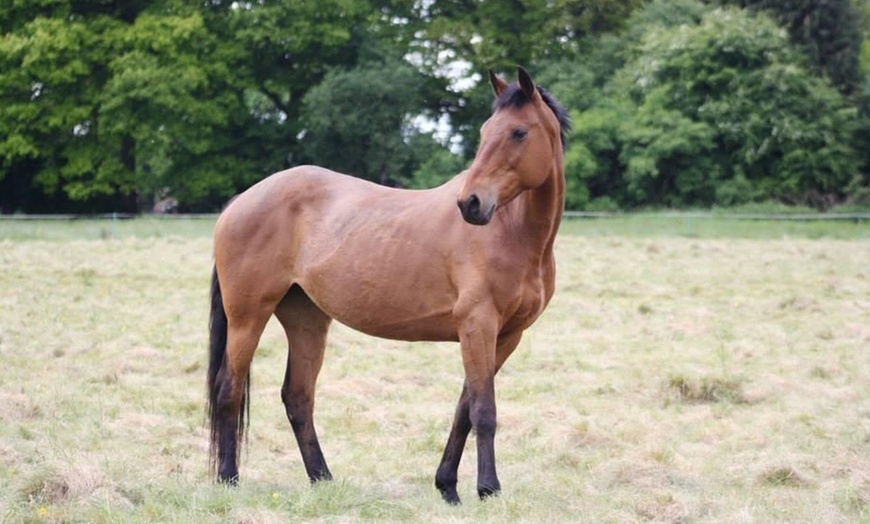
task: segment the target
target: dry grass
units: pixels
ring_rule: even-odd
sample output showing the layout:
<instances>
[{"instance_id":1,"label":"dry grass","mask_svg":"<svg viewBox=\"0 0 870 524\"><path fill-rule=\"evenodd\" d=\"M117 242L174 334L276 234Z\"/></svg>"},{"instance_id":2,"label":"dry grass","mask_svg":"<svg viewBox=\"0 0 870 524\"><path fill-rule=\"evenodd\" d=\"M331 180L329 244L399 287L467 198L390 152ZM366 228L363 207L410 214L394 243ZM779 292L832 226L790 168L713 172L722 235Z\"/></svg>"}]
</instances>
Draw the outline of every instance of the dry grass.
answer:
<instances>
[{"instance_id":1,"label":"dry grass","mask_svg":"<svg viewBox=\"0 0 870 524\"><path fill-rule=\"evenodd\" d=\"M471 444L460 469L461 508L443 506L432 483L461 383L461 364L454 344L408 344L368 338L336 325L318 388L317 423L326 456L338 481L310 488L278 396L286 349L277 325L269 325L255 360L250 446L241 467L243 486L232 491L212 484L208 474L203 409L210 241L206 233L171 237L171 222L162 237L130 238L108 232L84 241L58 234L54 241L0 240L0 519L12 522L229 522L262 523L294 521L537 522L870 522L870 244L862 240L795 239L743 240L621 235L563 235L558 241L559 291L545 316L531 329L497 381L500 429L496 444L504 495L481 504L474 496L474 450Z\"/></svg>"}]
</instances>

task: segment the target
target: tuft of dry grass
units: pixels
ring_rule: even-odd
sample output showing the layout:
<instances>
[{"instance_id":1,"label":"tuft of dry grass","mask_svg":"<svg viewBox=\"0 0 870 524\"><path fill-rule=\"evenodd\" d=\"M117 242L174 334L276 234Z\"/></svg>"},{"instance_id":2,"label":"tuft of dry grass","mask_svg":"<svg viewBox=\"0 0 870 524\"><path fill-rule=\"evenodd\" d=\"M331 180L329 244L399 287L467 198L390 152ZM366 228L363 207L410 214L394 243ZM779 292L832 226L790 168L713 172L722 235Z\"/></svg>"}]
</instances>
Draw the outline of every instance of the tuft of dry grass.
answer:
<instances>
[{"instance_id":1,"label":"tuft of dry grass","mask_svg":"<svg viewBox=\"0 0 870 524\"><path fill-rule=\"evenodd\" d=\"M775 487L805 487L809 485L810 481L793 467L789 466L778 466L763 471L759 476L760 483Z\"/></svg>"},{"instance_id":2,"label":"tuft of dry grass","mask_svg":"<svg viewBox=\"0 0 870 524\"><path fill-rule=\"evenodd\" d=\"M496 456L504 491L499 498L480 503L475 495L475 449L472 435L459 471L462 508L446 507L432 483L463 378L456 344L405 343L373 339L334 325L318 389L315 420L335 481L310 488L279 397L287 348L278 324L269 324L254 360L250 439L241 465L242 485L234 490L215 485L209 475L203 413L211 246L208 222L179 226L167 221L116 224L28 225L25 233L0 240L0 492L0 520L12 522L451 522L870 522L870 268L870 243L860 240L742 234L739 238L595 231L586 234L574 223L557 239L558 290L547 312L527 334L497 379L499 422Z\"/></svg>"},{"instance_id":3,"label":"tuft of dry grass","mask_svg":"<svg viewBox=\"0 0 870 524\"><path fill-rule=\"evenodd\" d=\"M748 399L744 396L742 383L735 378L713 377L702 377L698 379L688 377L681 375L671 375L667 380L665 388L667 394L682 402L691 403L709 403L728 402L736 404L749 403Z\"/></svg>"},{"instance_id":4,"label":"tuft of dry grass","mask_svg":"<svg viewBox=\"0 0 870 524\"><path fill-rule=\"evenodd\" d=\"M24 480L19 492L21 497L30 501L46 505L66 503L87 498L105 486L106 480L103 473L92 460L85 458L79 458L72 462L62 462L58 460L42 464L40 468L32 473Z\"/></svg>"}]
</instances>

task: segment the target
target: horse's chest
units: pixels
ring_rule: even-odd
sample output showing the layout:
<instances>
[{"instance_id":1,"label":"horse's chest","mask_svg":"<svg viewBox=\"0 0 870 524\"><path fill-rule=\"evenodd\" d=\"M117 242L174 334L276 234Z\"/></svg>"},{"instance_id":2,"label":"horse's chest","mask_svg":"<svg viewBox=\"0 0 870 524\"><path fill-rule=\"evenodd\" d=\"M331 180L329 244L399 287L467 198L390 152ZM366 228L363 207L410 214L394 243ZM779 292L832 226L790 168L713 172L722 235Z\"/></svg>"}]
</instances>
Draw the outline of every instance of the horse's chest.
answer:
<instances>
[{"instance_id":1,"label":"horse's chest","mask_svg":"<svg viewBox=\"0 0 870 524\"><path fill-rule=\"evenodd\" d=\"M498 267L502 281L498 288L501 292L501 300L496 299L496 303L502 315L501 332L503 333L526 329L539 317L546 307L554 292L555 272L555 262L552 256L546 256L537 264L524 266L514 263Z\"/></svg>"},{"instance_id":2,"label":"horse's chest","mask_svg":"<svg viewBox=\"0 0 870 524\"><path fill-rule=\"evenodd\" d=\"M548 292L548 287L542 278L528 279L523 285L519 295L516 299L516 308L504 324L504 330L509 331L517 329L524 329L530 326L540 315L548 303L551 293Z\"/></svg>"}]
</instances>

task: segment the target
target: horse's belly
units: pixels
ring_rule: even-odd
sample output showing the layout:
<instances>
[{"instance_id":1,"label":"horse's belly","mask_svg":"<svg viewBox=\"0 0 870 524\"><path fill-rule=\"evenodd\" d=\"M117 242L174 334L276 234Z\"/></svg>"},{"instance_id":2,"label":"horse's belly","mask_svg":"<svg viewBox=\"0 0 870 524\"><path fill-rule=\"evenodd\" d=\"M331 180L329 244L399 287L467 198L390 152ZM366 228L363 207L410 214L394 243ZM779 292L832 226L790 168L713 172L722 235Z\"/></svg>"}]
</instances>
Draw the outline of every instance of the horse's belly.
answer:
<instances>
[{"instance_id":1,"label":"horse's belly","mask_svg":"<svg viewBox=\"0 0 870 524\"><path fill-rule=\"evenodd\" d=\"M335 317L338 321L356 330L375 337L397 340L410 341L458 341L456 330L449 315L445 316L435 316L418 319L377 319L373 322L371 318L362 319Z\"/></svg>"},{"instance_id":2,"label":"horse's belly","mask_svg":"<svg viewBox=\"0 0 870 524\"><path fill-rule=\"evenodd\" d=\"M342 272L330 272L331 278L318 282L317 276L299 283L313 301L332 318L354 329L373 336L398 340L416 340L445 341L458 340L452 314L455 300L449 291L449 286L436 283L414 282L404 277L398 269L392 277L375 272L365 277L354 278L353 270Z\"/></svg>"}]
</instances>

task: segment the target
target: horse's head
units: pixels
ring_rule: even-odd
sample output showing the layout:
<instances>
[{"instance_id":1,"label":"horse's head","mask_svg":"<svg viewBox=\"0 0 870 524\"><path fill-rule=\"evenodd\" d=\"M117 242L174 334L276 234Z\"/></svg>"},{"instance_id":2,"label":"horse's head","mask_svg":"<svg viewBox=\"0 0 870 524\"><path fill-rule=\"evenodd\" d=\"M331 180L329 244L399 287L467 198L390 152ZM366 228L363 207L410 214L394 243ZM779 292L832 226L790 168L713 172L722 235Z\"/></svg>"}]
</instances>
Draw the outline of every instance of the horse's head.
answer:
<instances>
[{"instance_id":1,"label":"horse's head","mask_svg":"<svg viewBox=\"0 0 870 524\"><path fill-rule=\"evenodd\" d=\"M458 195L458 205L465 221L475 225L484 225L489 223L497 207L507 204L523 191L537 188L542 185L562 161L563 148L562 133L567 126L567 115L545 92L537 88L526 70L518 66L518 83L510 85L490 71L489 76L496 99L493 114L481 127L481 140L475 159L467 171L464 183Z\"/></svg>"}]
</instances>

